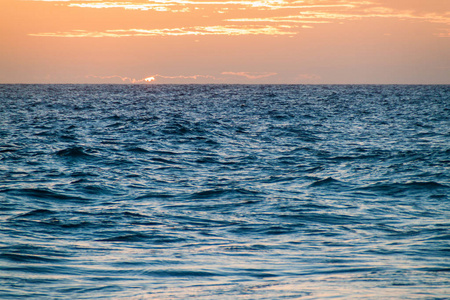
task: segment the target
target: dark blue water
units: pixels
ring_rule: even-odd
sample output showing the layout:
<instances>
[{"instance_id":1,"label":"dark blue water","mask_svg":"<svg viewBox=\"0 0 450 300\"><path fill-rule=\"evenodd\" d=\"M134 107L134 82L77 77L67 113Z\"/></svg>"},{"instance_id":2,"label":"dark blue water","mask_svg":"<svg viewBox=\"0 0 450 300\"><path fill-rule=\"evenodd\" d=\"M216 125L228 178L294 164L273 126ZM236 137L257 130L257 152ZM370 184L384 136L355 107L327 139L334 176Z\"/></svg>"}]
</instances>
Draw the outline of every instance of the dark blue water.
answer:
<instances>
[{"instance_id":1,"label":"dark blue water","mask_svg":"<svg viewBox=\"0 0 450 300\"><path fill-rule=\"evenodd\" d=\"M220 85L0 85L0 299L388 299L444 299L450 297L450 86L304 86L266 85L260 86Z\"/></svg>"}]
</instances>

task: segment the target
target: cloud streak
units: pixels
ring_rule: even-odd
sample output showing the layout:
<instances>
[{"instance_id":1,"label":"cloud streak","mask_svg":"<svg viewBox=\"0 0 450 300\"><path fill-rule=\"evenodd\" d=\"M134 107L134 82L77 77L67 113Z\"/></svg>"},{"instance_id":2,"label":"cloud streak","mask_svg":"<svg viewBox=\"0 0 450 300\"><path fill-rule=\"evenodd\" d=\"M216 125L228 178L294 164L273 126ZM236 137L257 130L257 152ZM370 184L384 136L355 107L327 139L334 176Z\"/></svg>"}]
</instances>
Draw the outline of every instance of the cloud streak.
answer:
<instances>
[{"instance_id":1,"label":"cloud streak","mask_svg":"<svg viewBox=\"0 0 450 300\"><path fill-rule=\"evenodd\" d=\"M223 72L220 74L225 75L240 76L245 77L249 79L259 79L268 77L272 76L277 75L277 73L271 72Z\"/></svg>"},{"instance_id":2,"label":"cloud streak","mask_svg":"<svg viewBox=\"0 0 450 300\"><path fill-rule=\"evenodd\" d=\"M181 80L185 81L189 81L206 80L220 82L226 82L232 77L238 76L239 77L244 77L250 80L256 80L278 75L277 73L273 72L235 72L229 71L227 72L222 72L220 77L212 75L197 74L191 75L167 75L155 74L139 79L125 76L117 75L107 75L103 76L97 75L86 75L85 78L92 79L99 79L107 81L115 81L119 80L124 83L133 84L142 84L156 82L156 83L161 79L168 80L169 82L174 80L177 81Z\"/></svg>"},{"instance_id":3,"label":"cloud streak","mask_svg":"<svg viewBox=\"0 0 450 300\"><path fill-rule=\"evenodd\" d=\"M118 75L108 75L104 76L94 75L86 75L85 78L92 79L99 79L108 81L112 80L116 80L118 79L124 83L133 84L142 84L147 83L156 82L160 79L177 80L195 80L193 81L204 79L212 80L214 81L219 80L223 80L223 78L219 78L215 76L211 75L198 75L200 74L192 75L168 75L154 74L140 79L129 77Z\"/></svg>"},{"instance_id":4,"label":"cloud streak","mask_svg":"<svg viewBox=\"0 0 450 300\"><path fill-rule=\"evenodd\" d=\"M250 25L245 26L229 25L224 26L201 26L176 28L154 29L120 29L101 31L73 30L74 31L55 32L33 33L28 35L39 37L67 37L72 38L76 37L80 38L89 37L93 38L108 37L118 38L119 37L145 37L168 36L198 36L221 35L233 36L246 35L293 35L297 33L290 26Z\"/></svg>"},{"instance_id":5,"label":"cloud streak","mask_svg":"<svg viewBox=\"0 0 450 300\"><path fill-rule=\"evenodd\" d=\"M117 75L109 75L105 76L93 75L87 75L84 77L88 78L103 79L107 80L112 79L120 79L122 82L127 83L137 84L140 83L148 82L150 81L145 79L149 78L149 77L141 79L137 79L129 77Z\"/></svg>"},{"instance_id":6,"label":"cloud streak","mask_svg":"<svg viewBox=\"0 0 450 300\"><path fill-rule=\"evenodd\" d=\"M156 74L155 75L147 76L143 78L139 79L124 76L116 75L108 75L104 76L94 75L87 75L84 77L89 78L108 80L120 79L122 82L126 83L135 84L148 83L152 82L157 81L158 78L165 79L182 79L191 80L206 79L219 80L215 76L209 75L178 75L172 76Z\"/></svg>"},{"instance_id":7,"label":"cloud streak","mask_svg":"<svg viewBox=\"0 0 450 300\"><path fill-rule=\"evenodd\" d=\"M176 9L175 12L187 12L194 8L219 7L229 9L241 9L274 10L290 9L333 8L354 8L357 6L356 2L333 4L324 4L310 5L304 4L304 1L267 0L263 1L258 0L254 1L198 1L176 0L150 0L146 2L132 2L128 1L118 2L93 1L89 2L77 2L68 4L69 7L92 8L97 9L120 8L130 10L139 10L146 11L150 10L163 11L171 11L177 7L183 7L186 9L182 10ZM71 2L70 0L66 2Z\"/></svg>"},{"instance_id":8,"label":"cloud streak","mask_svg":"<svg viewBox=\"0 0 450 300\"><path fill-rule=\"evenodd\" d=\"M365 10L365 13L332 12L312 11L302 11L295 15L277 16L262 18L241 18L225 19L229 22L242 22L265 23L308 23L312 24L327 23L331 23L337 20L356 20L372 18L389 18L403 20L413 20L445 24L450 25L450 15L445 14L443 15L434 14L417 15L412 12L405 11L403 12L396 12L392 10L383 8L377 8L372 10L370 9Z\"/></svg>"},{"instance_id":9,"label":"cloud streak","mask_svg":"<svg viewBox=\"0 0 450 300\"><path fill-rule=\"evenodd\" d=\"M120 8L130 10L141 10L145 11L150 10L167 11L175 7L185 7L196 8L216 7L232 9L246 9L251 8L261 10L275 10L286 9L309 8L352 8L360 2L348 2L333 4L313 4L318 1L297 1L275 0L245 0L241 1L237 0L223 1L225 0L211 1L174 0L160 0L138 1L98 1L94 0L90 1L86 0L33 0L36 2L60 2L70 7L88 8L97 9ZM312 3L312 4L306 4L304 3Z\"/></svg>"},{"instance_id":10,"label":"cloud streak","mask_svg":"<svg viewBox=\"0 0 450 300\"><path fill-rule=\"evenodd\" d=\"M157 78L170 79L191 79L195 80L202 79L209 79L216 80L220 79L216 77L211 75L180 75L170 76L164 75L156 74L151 76L149 76L155 78L155 81Z\"/></svg>"}]
</instances>

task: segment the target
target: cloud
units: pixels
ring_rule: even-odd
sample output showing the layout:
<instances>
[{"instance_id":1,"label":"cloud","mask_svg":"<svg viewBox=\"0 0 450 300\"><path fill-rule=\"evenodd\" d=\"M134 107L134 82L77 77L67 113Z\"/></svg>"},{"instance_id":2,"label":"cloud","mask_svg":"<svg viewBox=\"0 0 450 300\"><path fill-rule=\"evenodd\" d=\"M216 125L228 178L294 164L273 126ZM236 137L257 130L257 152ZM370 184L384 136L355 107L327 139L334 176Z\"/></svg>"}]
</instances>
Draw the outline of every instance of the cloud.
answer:
<instances>
[{"instance_id":1,"label":"cloud","mask_svg":"<svg viewBox=\"0 0 450 300\"><path fill-rule=\"evenodd\" d=\"M419 15L415 15L411 12L393 12L386 10L382 13L381 10L373 11L368 10L365 14L359 13L353 13L353 14L341 12L331 12L309 11L300 12L296 15L277 16L262 18L243 18L225 19L229 22L242 22L265 23L308 23L312 24L327 23L331 23L336 20L357 20L365 18L393 18L402 20L406 20L406 19L446 24L450 25L450 16L433 14Z\"/></svg>"},{"instance_id":2,"label":"cloud","mask_svg":"<svg viewBox=\"0 0 450 300\"><path fill-rule=\"evenodd\" d=\"M322 77L316 74L299 74L295 79L296 82L305 83L318 83L322 78Z\"/></svg>"},{"instance_id":3,"label":"cloud","mask_svg":"<svg viewBox=\"0 0 450 300\"><path fill-rule=\"evenodd\" d=\"M450 29L447 29L439 33L436 33L435 35L442 38L450 38Z\"/></svg>"},{"instance_id":4,"label":"cloud","mask_svg":"<svg viewBox=\"0 0 450 300\"><path fill-rule=\"evenodd\" d=\"M156 79L155 80L158 78L171 79L195 79L193 80L202 79L211 79L215 80L219 79L214 76L210 75L180 75L170 76L157 74L155 75L150 76Z\"/></svg>"},{"instance_id":5,"label":"cloud","mask_svg":"<svg viewBox=\"0 0 450 300\"><path fill-rule=\"evenodd\" d=\"M357 20L367 18L392 18L400 20L413 20L445 24L450 25L450 12L421 13L410 10L400 10L385 6L381 6L375 2L365 1L354 2L348 1L340 1L339 4L315 5L309 5L299 4L297 12L294 14L277 15L261 18L231 18L226 20L232 22L259 22L284 23L288 22L295 23L306 23L310 22L317 23L330 23L335 20ZM310 1L310 3L319 3L317 0L315 1Z\"/></svg>"},{"instance_id":6,"label":"cloud","mask_svg":"<svg viewBox=\"0 0 450 300\"><path fill-rule=\"evenodd\" d=\"M215 81L223 78L218 78L212 75L166 75L154 74L140 79L129 77L118 75L108 75L104 76L94 75L86 75L85 78L89 78L102 79L108 81L118 79L125 83L136 84L148 83L158 81L158 79L171 79L194 80L207 79Z\"/></svg>"},{"instance_id":7,"label":"cloud","mask_svg":"<svg viewBox=\"0 0 450 300\"><path fill-rule=\"evenodd\" d=\"M155 29L125 29L98 31L76 31L35 33L29 35L36 36L69 37L93 37L158 36L213 35L294 35L301 31L301 28L309 28L315 24L323 24L368 19L395 19L401 21L407 20L411 21L441 24L442 28L436 29L436 35L444 37L448 35L446 31L450 25L450 13L444 10L431 12L422 10L407 10L396 8L395 3L377 1L325 0L231 0L208 0L204 1L196 0L130 0L126 1L70 0L36 0L34 1L61 2L57 4L72 8L101 9L117 9L147 11L151 13L169 12L174 13L193 13L199 10L204 10L203 17L211 23L206 26L191 26L175 28ZM244 10L246 17L242 17Z\"/></svg>"},{"instance_id":8,"label":"cloud","mask_svg":"<svg viewBox=\"0 0 450 300\"><path fill-rule=\"evenodd\" d=\"M76 0L35 0L33 1L52 2L61 2L66 3L66 6L73 7L99 9L120 8L130 10L141 10L145 11L149 10L166 11L172 10L172 8L181 7L189 8L202 7L219 7L224 10L233 9L245 9L268 10L297 9L300 8L327 8L331 7L350 8L354 7L359 2L348 2L333 4L305 4L305 1L268 0L234 0L226 1L222 0L214 1L173 0L160 0L138 1L98 1L94 0L90 1ZM317 0L312 2L317 2Z\"/></svg>"},{"instance_id":9,"label":"cloud","mask_svg":"<svg viewBox=\"0 0 450 300\"><path fill-rule=\"evenodd\" d=\"M95 31L77 30L61 32L34 33L28 35L32 36L45 37L67 37L71 38L76 37L80 38L85 37L99 38L100 37L140 37L163 36L186 36L191 35L196 36L219 35L237 36L240 35L294 35L295 31L291 30L292 27L288 26L253 25L242 26L231 25L224 26L201 26L176 28L154 29L121 29L101 31Z\"/></svg>"},{"instance_id":10,"label":"cloud","mask_svg":"<svg viewBox=\"0 0 450 300\"><path fill-rule=\"evenodd\" d=\"M150 10L161 11L169 11L171 7L175 5L171 3L143 3L121 2L94 2L92 3L72 3L68 5L69 7L90 8L97 9L116 8L120 8L128 10L137 10L146 11Z\"/></svg>"},{"instance_id":11,"label":"cloud","mask_svg":"<svg viewBox=\"0 0 450 300\"><path fill-rule=\"evenodd\" d=\"M313 20L317 18L305 15L293 15L291 16L270 17L264 18L243 18L231 19L227 19L224 21L233 22L242 22L247 23L245 22L260 23L289 23L312 24L326 24L331 23L331 20Z\"/></svg>"},{"instance_id":12,"label":"cloud","mask_svg":"<svg viewBox=\"0 0 450 300\"><path fill-rule=\"evenodd\" d=\"M178 83L181 79L184 83L187 79L187 81L191 81L204 80L220 82L227 82L227 76L239 76L244 77L248 79L255 80L277 75L277 73L271 72L223 72L220 74L226 76L219 77L212 75L199 74L189 75L168 75L154 74L140 79L118 75L108 75L104 76L94 75L90 75L84 76L87 78L102 79L110 82L112 80L119 80L125 83L136 84L155 82L157 83L160 79L168 80L169 82L174 80Z\"/></svg>"},{"instance_id":13,"label":"cloud","mask_svg":"<svg viewBox=\"0 0 450 300\"><path fill-rule=\"evenodd\" d=\"M225 75L242 76L247 78L250 79L257 79L264 78L272 76L277 75L277 73L269 72L223 72L220 74Z\"/></svg>"},{"instance_id":14,"label":"cloud","mask_svg":"<svg viewBox=\"0 0 450 300\"><path fill-rule=\"evenodd\" d=\"M123 82L136 84L137 83L150 82L147 80L149 77L141 79L137 79L123 76L117 75L97 76L99 75L87 75L84 77L88 78L107 79L119 79Z\"/></svg>"}]
</instances>

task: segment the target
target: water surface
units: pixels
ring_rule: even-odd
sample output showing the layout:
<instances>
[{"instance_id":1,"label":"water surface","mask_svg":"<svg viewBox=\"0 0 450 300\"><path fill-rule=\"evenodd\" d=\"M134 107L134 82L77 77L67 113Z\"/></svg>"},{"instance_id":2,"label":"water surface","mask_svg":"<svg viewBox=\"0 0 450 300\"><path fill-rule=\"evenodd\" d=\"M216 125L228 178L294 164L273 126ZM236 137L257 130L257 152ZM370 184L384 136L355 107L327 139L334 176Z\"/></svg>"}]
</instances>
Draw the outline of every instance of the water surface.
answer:
<instances>
[{"instance_id":1,"label":"water surface","mask_svg":"<svg viewBox=\"0 0 450 300\"><path fill-rule=\"evenodd\" d=\"M169 85L0 85L0 299L11 299L388 299L442 299L450 297L449 229L450 225L450 86L409 86Z\"/></svg>"}]
</instances>

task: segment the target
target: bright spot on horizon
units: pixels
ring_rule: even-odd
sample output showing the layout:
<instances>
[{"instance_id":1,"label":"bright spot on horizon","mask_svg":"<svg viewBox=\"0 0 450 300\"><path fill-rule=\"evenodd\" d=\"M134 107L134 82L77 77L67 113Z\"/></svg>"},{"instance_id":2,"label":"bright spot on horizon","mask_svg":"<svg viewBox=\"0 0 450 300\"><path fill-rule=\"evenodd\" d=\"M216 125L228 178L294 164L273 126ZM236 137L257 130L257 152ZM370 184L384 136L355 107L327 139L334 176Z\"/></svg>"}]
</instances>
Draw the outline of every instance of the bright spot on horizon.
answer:
<instances>
[{"instance_id":1,"label":"bright spot on horizon","mask_svg":"<svg viewBox=\"0 0 450 300\"><path fill-rule=\"evenodd\" d=\"M150 82L155 81L155 77L151 77L153 76L149 77L148 77L143 80L146 82Z\"/></svg>"}]
</instances>

